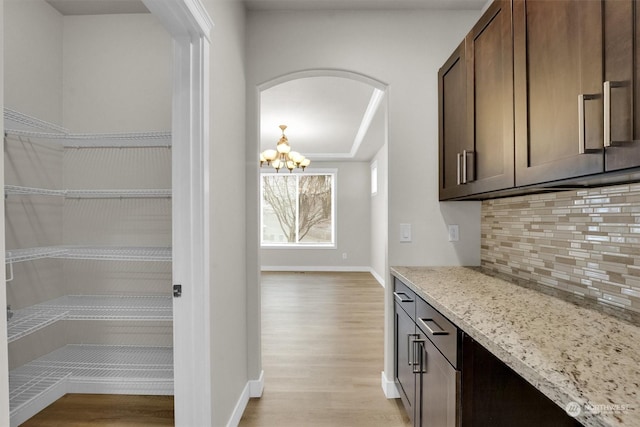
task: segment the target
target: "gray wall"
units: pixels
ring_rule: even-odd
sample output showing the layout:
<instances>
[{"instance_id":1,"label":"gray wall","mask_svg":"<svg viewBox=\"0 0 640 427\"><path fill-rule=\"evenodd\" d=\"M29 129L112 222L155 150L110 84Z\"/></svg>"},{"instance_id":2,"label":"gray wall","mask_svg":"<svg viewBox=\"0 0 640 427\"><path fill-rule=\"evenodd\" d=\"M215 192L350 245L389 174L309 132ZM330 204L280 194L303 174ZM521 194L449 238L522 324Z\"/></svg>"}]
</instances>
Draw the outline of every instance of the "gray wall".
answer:
<instances>
[{"instance_id":1,"label":"gray wall","mask_svg":"<svg viewBox=\"0 0 640 427\"><path fill-rule=\"evenodd\" d=\"M5 0L5 16L11 19L4 19L5 44L4 48L5 62L5 106L56 124L62 124L62 52L63 18L57 11L43 1Z\"/></svg>"},{"instance_id":2,"label":"gray wall","mask_svg":"<svg viewBox=\"0 0 640 427\"><path fill-rule=\"evenodd\" d=\"M120 14L120 15L64 16L63 36L63 92L63 125L74 132L95 132L168 131L171 127L172 67L172 39L152 14Z\"/></svg>"},{"instance_id":3,"label":"gray wall","mask_svg":"<svg viewBox=\"0 0 640 427\"><path fill-rule=\"evenodd\" d=\"M369 192L369 162L314 162L313 167L308 168L309 173L315 170L337 170L336 185L336 210L335 214L336 228L336 248L294 248L290 249L278 248L263 248L261 252L262 270L291 271L368 271L370 264L370 206L371 198ZM347 254L347 258L343 260L343 253Z\"/></svg>"},{"instance_id":4,"label":"gray wall","mask_svg":"<svg viewBox=\"0 0 640 427\"><path fill-rule=\"evenodd\" d=\"M212 34L210 82L211 110L210 137L211 171L210 175L211 269L210 297L211 323L211 348L212 418L214 427L226 425L249 379L257 379L259 372L254 376L248 376L249 357L258 360L251 362L258 366L260 355L248 349L247 298L247 270L245 246L245 193L246 181L242 161L245 156L245 15L242 2L231 0L205 0L204 4L214 23ZM220 161L226 159L235 161Z\"/></svg>"},{"instance_id":5,"label":"gray wall","mask_svg":"<svg viewBox=\"0 0 640 427\"><path fill-rule=\"evenodd\" d=\"M466 33L479 15L479 11L421 11L251 11L248 15L248 44L249 72L248 87L252 88L280 76L297 71L322 68L342 69L367 75L388 84L389 120L389 261L396 265L437 265L480 264L479 203L458 204L453 210L441 211L437 198L438 169L437 158L437 70ZM461 244L448 243L447 226L451 215L458 224L464 222L465 226L461 231ZM399 243L399 223L411 223L413 227L413 242ZM256 141L249 138L249 150L257 152ZM248 122L249 129L255 128L256 123Z\"/></svg>"}]
</instances>

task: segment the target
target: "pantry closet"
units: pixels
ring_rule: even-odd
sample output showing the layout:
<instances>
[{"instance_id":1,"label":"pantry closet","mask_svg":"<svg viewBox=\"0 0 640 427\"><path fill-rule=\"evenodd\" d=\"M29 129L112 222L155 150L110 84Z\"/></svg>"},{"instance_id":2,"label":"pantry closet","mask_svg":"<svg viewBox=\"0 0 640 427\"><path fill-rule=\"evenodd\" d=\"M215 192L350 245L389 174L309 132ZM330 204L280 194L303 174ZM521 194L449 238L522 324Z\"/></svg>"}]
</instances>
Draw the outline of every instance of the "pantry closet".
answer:
<instances>
[{"instance_id":1,"label":"pantry closet","mask_svg":"<svg viewBox=\"0 0 640 427\"><path fill-rule=\"evenodd\" d=\"M6 284L11 425L17 425L66 393L173 394L172 183L172 44L171 37L151 14L64 16L44 0L23 1L9 0L4 7L5 48L4 149Z\"/></svg>"}]
</instances>

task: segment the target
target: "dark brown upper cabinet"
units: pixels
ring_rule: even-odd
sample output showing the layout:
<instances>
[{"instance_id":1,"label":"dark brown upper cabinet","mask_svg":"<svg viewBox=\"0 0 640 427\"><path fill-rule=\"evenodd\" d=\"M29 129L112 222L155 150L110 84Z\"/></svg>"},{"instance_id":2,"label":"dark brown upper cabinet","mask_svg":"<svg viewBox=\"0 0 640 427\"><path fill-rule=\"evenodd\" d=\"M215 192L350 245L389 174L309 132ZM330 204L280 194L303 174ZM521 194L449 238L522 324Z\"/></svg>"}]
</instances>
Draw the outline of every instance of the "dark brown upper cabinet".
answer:
<instances>
[{"instance_id":1,"label":"dark brown upper cabinet","mask_svg":"<svg viewBox=\"0 0 640 427\"><path fill-rule=\"evenodd\" d=\"M467 153L466 169L462 172L466 178L466 194L476 194L514 187L514 129L512 17L511 0L498 0L491 5L466 37L467 91L467 145L473 148L471 153Z\"/></svg>"},{"instance_id":2,"label":"dark brown upper cabinet","mask_svg":"<svg viewBox=\"0 0 640 427\"><path fill-rule=\"evenodd\" d=\"M603 88L604 124L605 170L611 171L640 166L640 106L636 106L640 98L640 11L636 0L607 0L603 2L604 42L604 79Z\"/></svg>"},{"instance_id":3,"label":"dark brown upper cabinet","mask_svg":"<svg viewBox=\"0 0 640 427\"><path fill-rule=\"evenodd\" d=\"M612 184L640 179L640 0L495 0L439 72L440 132L440 200L475 198L479 199L535 192L554 187Z\"/></svg>"},{"instance_id":4,"label":"dark brown upper cabinet","mask_svg":"<svg viewBox=\"0 0 640 427\"><path fill-rule=\"evenodd\" d=\"M467 146L466 129L466 78L465 43L462 42L441 68L438 73L439 97L439 191L440 201L464 195L465 189L463 183L465 178L462 173L463 164L462 155L473 148Z\"/></svg>"},{"instance_id":5,"label":"dark brown upper cabinet","mask_svg":"<svg viewBox=\"0 0 640 427\"><path fill-rule=\"evenodd\" d=\"M513 0L514 51L514 94L515 116L516 185L520 186L543 183L593 174L604 171L603 118L602 26L602 4L597 1L565 0Z\"/></svg>"},{"instance_id":6,"label":"dark brown upper cabinet","mask_svg":"<svg viewBox=\"0 0 640 427\"><path fill-rule=\"evenodd\" d=\"M440 200L444 200L514 187L513 89L511 5L510 0L500 0L493 3L441 69L439 73L440 139Z\"/></svg>"}]
</instances>

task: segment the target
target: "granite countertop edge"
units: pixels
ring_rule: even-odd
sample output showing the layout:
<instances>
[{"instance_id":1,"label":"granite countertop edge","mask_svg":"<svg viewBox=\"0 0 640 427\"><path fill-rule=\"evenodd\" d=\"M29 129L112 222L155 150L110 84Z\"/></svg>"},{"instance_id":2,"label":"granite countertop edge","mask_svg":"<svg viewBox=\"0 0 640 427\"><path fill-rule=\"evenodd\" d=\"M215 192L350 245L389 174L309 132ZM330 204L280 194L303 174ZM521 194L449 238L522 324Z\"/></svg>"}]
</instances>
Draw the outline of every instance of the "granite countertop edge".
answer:
<instances>
[{"instance_id":1,"label":"granite countertop edge","mask_svg":"<svg viewBox=\"0 0 640 427\"><path fill-rule=\"evenodd\" d=\"M550 304L550 313L557 314L559 303L563 313L568 313L572 310L592 310L569 302L560 303L557 297L544 294L532 289L523 288L516 283L485 273L477 267L391 267L391 274L399 279L461 329L557 404L564 409L569 402L577 402L582 406L596 403L600 405L607 396L590 390L581 390L578 378L573 381L572 374L578 369L586 370L578 356L574 367L573 362L538 360L537 364L535 350L533 361L526 347L528 336L521 337L530 333L535 344L539 332L532 327L530 332L515 320L509 317L513 313L507 309L501 322L507 326L497 332L495 330L500 314L492 313L493 319L485 324L477 319L482 316L481 310L499 304L514 304L514 311L526 309L531 300L541 301L543 305ZM447 279L459 288L466 286L479 286L468 283L473 279L486 285L502 287L530 299L524 302L501 300L500 293L487 291L486 301L477 300L478 310L466 308L456 310L450 302L443 303L443 290L447 287L440 282ZM607 426L640 425L640 415L636 406L621 414L614 411L604 412L582 410L576 419L586 426ZM637 326L603 313L593 314L600 323L611 322L609 327L616 329L624 322L628 328L636 328L640 337L640 330ZM551 331L542 331L562 337L565 331L555 329ZM508 329L514 323L519 328L516 333ZM585 312L576 312L576 317L585 316ZM640 353L640 342L634 346ZM639 377L633 379L640 380L640 371L635 370ZM638 399L636 395L636 400L625 402L631 405ZM428 276L434 276L431 284ZM575 325L567 325L567 328L575 328ZM544 337L553 343L553 338Z\"/></svg>"}]
</instances>

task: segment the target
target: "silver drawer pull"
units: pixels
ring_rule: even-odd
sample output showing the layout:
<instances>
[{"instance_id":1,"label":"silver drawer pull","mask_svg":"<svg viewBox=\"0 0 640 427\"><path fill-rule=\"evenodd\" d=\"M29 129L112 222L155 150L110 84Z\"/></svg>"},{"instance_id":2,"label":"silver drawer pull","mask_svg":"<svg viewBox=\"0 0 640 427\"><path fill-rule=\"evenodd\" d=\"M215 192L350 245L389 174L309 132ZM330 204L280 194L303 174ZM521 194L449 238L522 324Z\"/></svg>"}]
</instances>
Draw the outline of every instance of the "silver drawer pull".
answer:
<instances>
[{"instance_id":1,"label":"silver drawer pull","mask_svg":"<svg viewBox=\"0 0 640 427\"><path fill-rule=\"evenodd\" d=\"M449 332L440 327L433 319L429 318L418 318L419 323L432 335L447 335L450 333ZM437 330L435 330L427 324L427 322L431 323L437 327Z\"/></svg>"},{"instance_id":2,"label":"silver drawer pull","mask_svg":"<svg viewBox=\"0 0 640 427\"><path fill-rule=\"evenodd\" d=\"M415 301L410 297L410 296L403 292L394 292L395 299L400 303L410 303Z\"/></svg>"},{"instance_id":3,"label":"silver drawer pull","mask_svg":"<svg viewBox=\"0 0 640 427\"><path fill-rule=\"evenodd\" d=\"M603 122L604 132L604 147L608 148L613 146L614 142L611 138L611 88L621 88L627 86L626 82L610 81L605 81L603 84L604 108L604 118Z\"/></svg>"}]
</instances>

